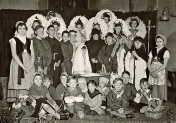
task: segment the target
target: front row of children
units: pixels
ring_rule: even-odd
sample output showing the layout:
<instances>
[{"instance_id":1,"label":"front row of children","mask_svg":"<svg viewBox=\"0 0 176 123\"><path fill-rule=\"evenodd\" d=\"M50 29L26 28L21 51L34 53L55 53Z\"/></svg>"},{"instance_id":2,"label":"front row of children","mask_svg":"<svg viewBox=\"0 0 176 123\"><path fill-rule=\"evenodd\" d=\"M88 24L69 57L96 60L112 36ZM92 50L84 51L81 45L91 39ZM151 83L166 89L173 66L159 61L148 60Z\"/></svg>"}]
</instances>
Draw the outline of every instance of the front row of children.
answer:
<instances>
[{"instance_id":1,"label":"front row of children","mask_svg":"<svg viewBox=\"0 0 176 123\"><path fill-rule=\"evenodd\" d=\"M148 80L145 78L141 79L140 84L141 89L137 92L133 84L129 83L130 79L130 74L126 70L122 74L122 78L118 78L114 79L112 85L109 84L109 79L104 77L100 77L98 87L96 81L90 79L87 83L85 78L68 77L67 74L61 74L60 80L61 82L56 89L52 87L52 78L49 76L40 74L36 74L33 79L34 83L29 90L29 98L33 99L31 102L35 109L35 112L31 115L38 118L43 113L47 113L54 117L58 119L65 120L72 117L76 114L80 119L83 119L85 114L88 115L96 115L109 114L111 118L119 117L124 118L134 118L134 115L130 109L135 109L143 113L151 111L157 107L157 101L152 98L151 94L151 90L149 90ZM65 112L67 111L70 115L60 115L61 110Z\"/></svg>"}]
</instances>

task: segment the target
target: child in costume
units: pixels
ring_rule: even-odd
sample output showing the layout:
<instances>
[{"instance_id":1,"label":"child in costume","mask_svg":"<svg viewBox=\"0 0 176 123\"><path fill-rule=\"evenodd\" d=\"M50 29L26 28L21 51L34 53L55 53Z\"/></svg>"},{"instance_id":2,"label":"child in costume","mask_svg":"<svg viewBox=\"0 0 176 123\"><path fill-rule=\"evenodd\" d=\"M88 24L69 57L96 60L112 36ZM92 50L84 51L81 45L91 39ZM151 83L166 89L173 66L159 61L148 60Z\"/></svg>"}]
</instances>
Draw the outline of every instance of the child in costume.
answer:
<instances>
[{"instance_id":1,"label":"child in costume","mask_svg":"<svg viewBox=\"0 0 176 123\"><path fill-rule=\"evenodd\" d=\"M86 79L84 78L78 78L78 85L82 92L85 97L85 93L88 91Z\"/></svg>"},{"instance_id":2,"label":"child in costume","mask_svg":"<svg viewBox=\"0 0 176 123\"><path fill-rule=\"evenodd\" d=\"M64 98L66 105L67 108L70 113L76 113L77 116L81 119L85 118L84 117L84 115L83 102L84 98L82 94L81 89L77 87L77 82L76 78L72 77L70 77L67 84L68 85L67 89L66 89L64 94Z\"/></svg>"},{"instance_id":3,"label":"child in costume","mask_svg":"<svg viewBox=\"0 0 176 123\"><path fill-rule=\"evenodd\" d=\"M82 45L78 46L78 47L73 58L73 61L72 72L74 75L77 74L91 73L92 71L92 70L89 59L88 51L86 46L85 45Z\"/></svg>"},{"instance_id":4,"label":"child in costume","mask_svg":"<svg viewBox=\"0 0 176 123\"><path fill-rule=\"evenodd\" d=\"M29 92L29 97L33 98L33 100L36 100L35 112L32 115L32 117L38 117L41 110L42 109L43 109L47 112L53 116L54 116L58 119L62 119L64 117L60 117L60 115L56 112L58 111L58 107L56 103L52 98L49 93L48 89L42 84L43 78L44 77L40 74L36 74L34 77L34 84L30 87ZM66 118L65 116L64 118Z\"/></svg>"},{"instance_id":5,"label":"child in costume","mask_svg":"<svg viewBox=\"0 0 176 123\"><path fill-rule=\"evenodd\" d=\"M106 41L105 39L106 43L104 46L102 46L98 54L98 59L99 61L102 65L102 69L107 71L108 73L111 72L109 73L113 72L116 73L117 71L117 60L116 55L113 59L111 56L113 49L114 46L113 35L112 33L107 33L106 37L105 35Z\"/></svg>"},{"instance_id":6,"label":"child in costume","mask_svg":"<svg viewBox=\"0 0 176 123\"><path fill-rule=\"evenodd\" d=\"M51 86L53 85L53 81L51 76L49 75L44 75L43 84L45 86L48 88L49 93L54 100L56 100L56 91L55 87Z\"/></svg>"},{"instance_id":7,"label":"child in costume","mask_svg":"<svg viewBox=\"0 0 176 123\"><path fill-rule=\"evenodd\" d=\"M40 25L39 25L35 27L35 31L36 37L33 37L32 39L34 43L34 49L35 57L35 61L34 63L36 71L39 72L46 74L47 74L48 70L49 70L52 58L51 46L49 42L43 38L44 34L44 27Z\"/></svg>"},{"instance_id":8,"label":"child in costume","mask_svg":"<svg viewBox=\"0 0 176 123\"><path fill-rule=\"evenodd\" d=\"M147 63L147 59L148 59L146 50L145 45L143 42L144 42L144 39L141 37L135 37L134 40L134 49L130 49L132 50L130 61L130 67L131 65L130 74L131 75L135 78L132 78L132 79L134 82L136 90L139 90L140 89L140 85L139 83L142 78L146 78L147 77L146 73Z\"/></svg>"},{"instance_id":9,"label":"child in costume","mask_svg":"<svg viewBox=\"0 0 176 123\"><path fill-rule=\"evenodd\" d=\"M89 80L88 84L87 82L88 89L87 93L86 91L84 102L85 106L84 110L87 115L99 115L104 114L104 112L102 108L101 109L102 99L101 94L96 88L96 82L93 80Z\"/></svg>"},{"instance_id":10,"label":"child in costume","mask_svg":"<svg viewBox=\"0 0 176 123\"><path fill-rule=\"evenodd\" d=\"M150 89L149 91L149 86L147 78L142 78L140 81L140 87L141 89L137 91L136 96L134 99L135 102L138 103L134 108L139 111L139 109L141 113L144 113L148 111L152 111L156 106L155 102L152 98L152 93Z\"/></svg>"},{"instance_id":11,"label":"child in costume","mask_svg":"<svg viewBox=\"0 0 176 123\"><path fill-rule=\"evenodd\" d=\"M109 93L107 96L107 107L106 111L109 113L112 118L117 117L117 116L123 118L133 118L134 116L133 114L129 113L128 112L129 104L127 96L123 88L123 80L119 78L116 78L113 82L113 88Z\"/></svg>"},{"instance_id":12,"label":"child in costume","mask_svg":"<svg viewBox=\"0 0 176 123\"><path fill-rule=\"evenodd\" d=\"M102 99L102 103L101 107L102 109L106 109L107 105L107 96L110 91L110 88L108 87L109 79L105 77L100 77L99 80L99 86L95 89L99 90L100 94L101 92Z\"/></svg>"},{"instance_id":13,"label":"child in costume","mask_svg":"<svg viewBox=\"0 0 176 123\"><path fill-rule=\"evenodd\" d=\"M96 29L92 29L91 38L91 39L84 44L87 46L89 53L90 62L92 67L92 72L95 73L100 70L101 70L101 64L98 59L98 53L102 46L106 44L105 43L104 40L101 39L100 34L100 30Z\"/></svg>"},{"instance_id":14,"label":"child in costume","mask_svg":"<svg viewBox=\"0 0 176 123\"><path fill-rule=\"evenodd\" d=\"M148 64L148 68L150 72L149 81L148 81L150 85L152 85L153 90L152 93L152 97L155 98L159 99L157 107L153 110L155 111L159 111L162 110L162 106L163 100L167 100L167 82L166 71L165 69L167 65L168 61L170 57L170 55L168 49L165 47L167 40L165 36L161 34L158 34L155 39L157 48L152 49L152 50L149 54Z\"/></svg>"},{"instance_id":15,"label":"child in costume","mask_svg":"<svg viewBox=\"0 0 176 123\"><path fill-rule=\"evenodd\" d=\"M134 84L130 83L130 73L128 71L124 71L122 74L122 78L124 83L124 89L126 93L129 100L129 103L131 103L131 100L133 102L137 92L135 87Z\"/></svg>"},{"instance_id":16,"label":"child in costume","mask_svg":"<svg viewBox=\"0 0 176 123\"><path fill-rule=\"evenodd\" d=\"M45 41L46 39L49 43L51 47L52 58L50 66L49 73L47 74L51 75L51 76L53 80L53 86L56 88L59 83L59 77L61 74L62 70L61 65L63 61L63 56L60 42L54 37L56 32L55 27L52 25L48 26L47 29L48 37L45 38Z\"/></svg>"},{"instance_id":17,"label":"child in costume","mask_svg":"<svg viewBox=\"0 0 176 123\"><path fill-rule=\"evenodd\" d=\"M71 62L73 55L73 46L70 41L69 38L70 38L69 33L68 31L63 31L62 34L62 41L60 42L61 44L62 51L64 58L64 60L62 66L62 70L63 72L67 72L67 73L70 77L72 70L72 62Z\"/></svg>"}]
</instances>

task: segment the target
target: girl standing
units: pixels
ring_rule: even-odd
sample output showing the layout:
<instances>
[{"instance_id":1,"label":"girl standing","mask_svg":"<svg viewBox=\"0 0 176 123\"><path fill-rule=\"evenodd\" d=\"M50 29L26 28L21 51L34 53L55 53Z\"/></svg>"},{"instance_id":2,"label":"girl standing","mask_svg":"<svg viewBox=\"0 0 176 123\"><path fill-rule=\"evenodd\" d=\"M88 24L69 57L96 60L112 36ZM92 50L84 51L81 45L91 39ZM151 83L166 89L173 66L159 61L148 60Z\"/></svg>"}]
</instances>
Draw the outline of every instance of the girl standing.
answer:
<instances>
[{"instance_id":1,"label":"girl standing","mask_svg":"<svg viewBox=\"0 0 176 123\"><path fill-rule=\"evenodd\" d=\"M159 99L157 107L153 110L155 111L159 111L163 108L162 107L163 100L167 100L167 94L166 71L165 69L167 65L168 61L170 57L170 55L168 49L165 47L167 40L165 36L161 34L160 34L155 37L157 47L153 49L152 50L149 54L148 64L148 68L150 72L149 79L149 84L153 86L153 88L152 97L155 98Z\"/></svg>"},{"instance_id":2,"label":"girl standing","mask_svg":"<svg viewBox=\"0 0 176 123\"><path fill-rule=\"evenodd\" d=\"M34 57L33 41L32 41L24 36L26 35L27 27L25 23L21 21L20 21L16 23L16 36L8 41L10 42L12 57L12 59L10 67L10 71L8 87L8 99L6 99L10 102L14 102L18 96L19 94L26 95L27 93L27 91L32 84L33 73L35 72L34 65Z\"/></svg>"}]
</instances>

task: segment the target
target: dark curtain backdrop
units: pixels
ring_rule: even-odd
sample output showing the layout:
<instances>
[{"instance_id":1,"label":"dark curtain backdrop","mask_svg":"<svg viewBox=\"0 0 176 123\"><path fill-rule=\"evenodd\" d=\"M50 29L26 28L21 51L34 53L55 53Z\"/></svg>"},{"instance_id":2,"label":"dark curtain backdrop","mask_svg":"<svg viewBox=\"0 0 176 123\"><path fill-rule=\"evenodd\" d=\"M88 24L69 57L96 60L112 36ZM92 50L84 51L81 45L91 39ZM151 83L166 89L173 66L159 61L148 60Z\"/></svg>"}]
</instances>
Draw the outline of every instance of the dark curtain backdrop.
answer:
<instances>
[{"instance_id":1,"label":"dark curtain backdrop","mask_svg":"<svg viewBox=\"0 0 176 123\"><path fill-rule=\"evenodd\" d=\"M15 30L15 26L16 22L21 20L26 22L28 18L34 14L38 13L46 16L48 11L38 10L0 10L0 54L0 77L7 77L9 76L10 62L12 57L10 48L9 39L13 37L14 35ZM128 12L124 13L120 12L114 12L117 17L122 19L125 20L129 17L132 16L137 16L142 20L143 20L147 27L148 21L149 20L151 20L151 25L155 25L156 26L157 11L149 11L145 12L143 11L141 12ZM92 17L94 17L98 11L97 10L79 9L74 8L70 9L65 9L61 11L55 11L58 12L63 17L67 26L68 26L72 18L78 15L83 15L87 17L89 19ZM156 35L156 27L155 29L151 29L150 38L150 49L155 46L154 38ZM145 43L146 45L147 43L147 36L146 34Z\"/></svg>"}]
</instances>

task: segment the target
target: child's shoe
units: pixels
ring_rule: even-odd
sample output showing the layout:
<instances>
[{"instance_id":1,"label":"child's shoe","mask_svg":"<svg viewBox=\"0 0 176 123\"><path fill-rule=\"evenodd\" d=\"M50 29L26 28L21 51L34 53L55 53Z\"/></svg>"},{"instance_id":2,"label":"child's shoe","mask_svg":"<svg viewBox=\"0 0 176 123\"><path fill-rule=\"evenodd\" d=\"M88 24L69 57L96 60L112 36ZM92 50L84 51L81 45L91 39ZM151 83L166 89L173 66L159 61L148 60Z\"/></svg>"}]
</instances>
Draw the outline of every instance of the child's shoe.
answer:
<instances>
[{"instance_id":1,"label":"child's shoe","mask_svg":"<svg viewBox=\"0 0 176 123\"><path fill-rule=\"evenodd\" d=\"M69 118L69 116L64 114L65 115L60 115L60 120L68 120Z\"/></svg>"},{"instance_id":2,"label":"child's shoe","mask_svg":"<svg viewBox=\"0 0 176 123\"><path fill-rule=\"evenodd\" d=\"M136 117L135 116L135 115L131 113L127 114L126 115L127 120L128 119Z\"/></svg>"}]
</instances>

